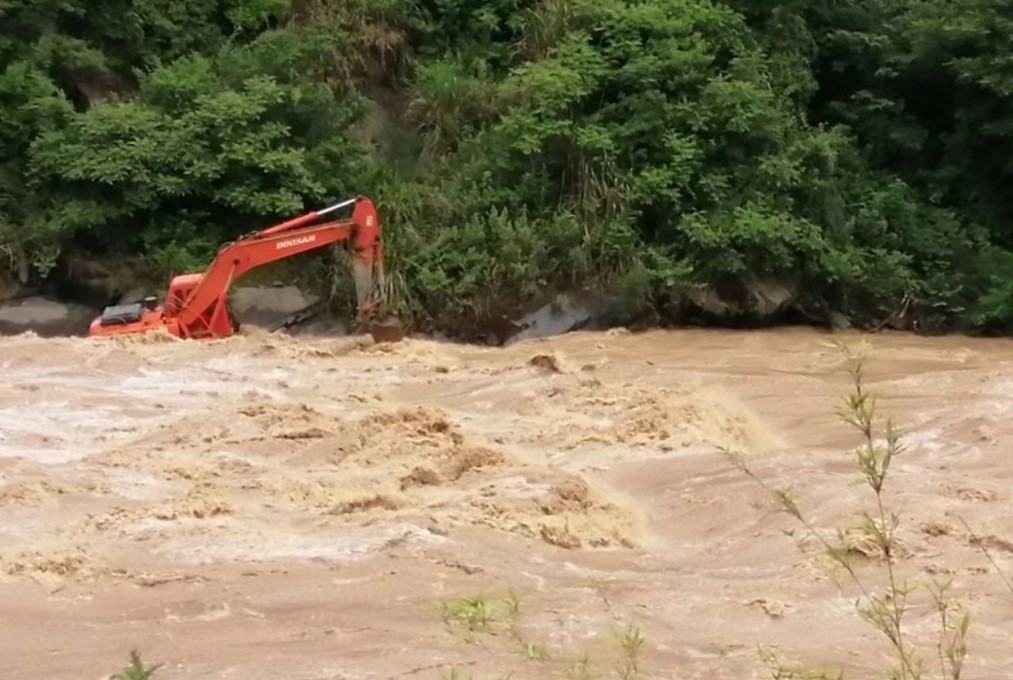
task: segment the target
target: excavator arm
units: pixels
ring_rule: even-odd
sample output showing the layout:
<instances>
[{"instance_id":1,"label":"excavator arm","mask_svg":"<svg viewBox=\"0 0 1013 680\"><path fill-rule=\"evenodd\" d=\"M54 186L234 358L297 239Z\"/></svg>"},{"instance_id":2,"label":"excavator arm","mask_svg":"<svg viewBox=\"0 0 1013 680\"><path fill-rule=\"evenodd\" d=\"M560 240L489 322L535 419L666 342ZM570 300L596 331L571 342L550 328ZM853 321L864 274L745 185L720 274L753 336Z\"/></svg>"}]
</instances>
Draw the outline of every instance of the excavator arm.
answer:
<instances>
[{"instance_id":1,"label":"excavator arm","mask_svg":"<svg viewBox=\"0 0 1013 680\"><path fill-rule=\"evenodd\" d=\"M383 290L383 256L378 218L373 201L360 197L319 211L315 211L259 232L253 233L222 247L212 264L193 286L172 286L165 307L165 315L178 323L178 334L185 337L220 336L227 312L225 306L227 292L231 284L248 271L262 265L348 240L352 248L353 268L360 318L375 311L378 305L377 294ZM354 206L350 219L313 224L327 215L348 206Z\"/></svg>"}]
</instances>

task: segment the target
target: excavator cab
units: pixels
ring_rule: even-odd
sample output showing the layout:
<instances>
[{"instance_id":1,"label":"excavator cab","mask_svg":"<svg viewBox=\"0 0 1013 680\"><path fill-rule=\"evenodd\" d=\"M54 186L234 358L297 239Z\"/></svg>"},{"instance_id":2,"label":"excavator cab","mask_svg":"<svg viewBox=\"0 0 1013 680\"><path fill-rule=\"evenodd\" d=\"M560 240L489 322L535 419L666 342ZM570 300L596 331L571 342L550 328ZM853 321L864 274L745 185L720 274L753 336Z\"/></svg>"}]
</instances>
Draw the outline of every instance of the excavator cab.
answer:
<instances>
[{"instance_id":1,"label":"excavator cab","mask_svg":"<svg viewBox=\"0 0 1013 680\"><path fill-rule=\"evenodd\" d=\"M162 311L155 297L146 297L142 301L106 307L98 318L94 319L89 330L89 336L101 336L120 335L146 332L166 327Z\"/></svg>"},{"instance_id":2,"label":"excavator cab","mask_svg":"<svg viewBox=\"0 0 1013 680\"><path fill-rule=\"evenodd\" d=\"M165 302L164 311L166 318L174 318L178 316L186 301L203 278L204 274L182 274L174 277L170 283L167 293Z\"/></svg>"},{"instance_id":3,"label":"excavator cab","mask_svg":"<svg viewBox=\"0 0 1013 680\"><path fill-rule=\"evenodd\" d=\"M144 306L139 302L106 307L99 319L101 326L110 326L130 324L140 321L144 313Z\"/></svg>"},{"instance_id":4,"label":"excavator cab","mask_svg":"<svg viewBox=\"0 0 1013 680\"><path fill-rule=\"evenodd\" d=\"M107 307L99 319L101 326L111 326L135 323L141 320L147 312L156 311L158 306L157 298L153 296L147 296L142 301Z\"/></svg>"}]
</instances>

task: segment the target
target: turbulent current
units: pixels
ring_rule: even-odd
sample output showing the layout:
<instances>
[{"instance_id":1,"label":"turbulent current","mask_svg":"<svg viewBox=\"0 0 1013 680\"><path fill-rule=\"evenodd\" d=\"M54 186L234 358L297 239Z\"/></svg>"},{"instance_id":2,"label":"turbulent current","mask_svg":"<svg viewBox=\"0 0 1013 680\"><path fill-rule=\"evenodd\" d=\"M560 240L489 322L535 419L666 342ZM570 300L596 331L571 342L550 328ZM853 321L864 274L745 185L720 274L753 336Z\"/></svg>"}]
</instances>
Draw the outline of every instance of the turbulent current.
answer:
<instances>
[{"instance_id":1,"label":"turbulent current","mask_svg":"<svg viewBox=\"0 0 1013 680\"><path fill-rule=\"evenodd\" d=\"M864 387L876 395L878 413L904 427L903 451L892 464L883 500L899 515L896 568L900 578L946 580L973 616L965 678L1013 678L1013 590L1004 584L1013 576L1013 465L1013 344L1006 340L825 333L806 328L759 332L703 331L577 333L492 349L414 340L379 345L360 338L302 340L256 332L208 344L157 336L128 340L0 338L0 676L6 680L97 680L121 669L136 648L146 663L164 663L155 680L503 677L539 678L625 677L736 679L770 677L758 649L776 646L784 663L843 666L850 678L870 678L891 664L889 641L855 612L855 584L839 577L799 522L771 505L769 489L791 489L805 518L821 533L843 529L858 574L878 593L885 569L855 518L875 506L849 452L862 437L837 414L853 383L840 341L865 354ZM921 591L911 596L906 619L912 645L937 669L935 609ZM736 469L725 452L738 452L757 479Z\"/></svg>"}]
</instances>

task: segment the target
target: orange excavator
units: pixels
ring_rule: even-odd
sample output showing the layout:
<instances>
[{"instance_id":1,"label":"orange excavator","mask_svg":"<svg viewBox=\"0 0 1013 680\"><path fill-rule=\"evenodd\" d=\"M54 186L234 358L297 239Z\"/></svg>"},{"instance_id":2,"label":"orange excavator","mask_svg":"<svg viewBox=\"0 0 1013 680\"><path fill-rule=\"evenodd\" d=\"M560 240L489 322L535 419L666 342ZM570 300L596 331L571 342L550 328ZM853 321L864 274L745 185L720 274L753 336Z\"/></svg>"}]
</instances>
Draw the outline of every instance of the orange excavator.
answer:
<instances>
[{"instance_id":1,"label":"orange excavator","mask_svg":"<svg viewBox=\"0 0 1013 680\"><path fill-rule=\"evenodd\" d=\"M249 234L223 246L210 266L204 273L178 275L171 280L163 306L159 306L155 297L148 297L142 302L108 307L91 323L89 336L107 336L148 332L163 329L180 338L195 339L225 338L234 334L239 327L228 310L228 289L234 281L253 268L343 241L349 241L352 249L353 272L358 304L358 322L369 325L370 332L378 342L399 341L404 334L398 322L387 317L383 302L383 257L378 216L373 201L364 197L358 197L289 220L261 231ZM353 209L348 219L317 223L326 216L349 207Z\"/></svg>"}]
</instances>

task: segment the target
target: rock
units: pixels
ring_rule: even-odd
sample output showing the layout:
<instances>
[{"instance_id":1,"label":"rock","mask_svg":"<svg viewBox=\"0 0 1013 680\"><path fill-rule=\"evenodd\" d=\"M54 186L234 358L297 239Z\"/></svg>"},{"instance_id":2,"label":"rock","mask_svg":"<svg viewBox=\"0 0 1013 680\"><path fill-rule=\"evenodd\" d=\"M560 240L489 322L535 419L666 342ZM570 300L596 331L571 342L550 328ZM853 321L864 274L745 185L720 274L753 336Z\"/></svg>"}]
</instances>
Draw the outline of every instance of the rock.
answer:
<instances>
[{"instance_id":1,"label":"rock","mask_svg":"<svg viewBox=\"0 0 1013 680\"><path fill-rule=\"evenodd\" d=\"M775 280L755 280L748 284L749 293L753 306L752 311L762 317L769 317L784 311L796 301L796 293L787 286Z\"/></svg>"},{"instance_id":2,"label":"rock","mask_svg":"<svg viewBox=\"0 0 1013 680\"><path fill-rule=\"evenodd\" d=\"M323 337L345 337L349 335L350 331L347 325L336 319L321 315L318 315L308 320L296 323L290 326L286 329L289 334L294 336Z\"/></svg>"},{"instance_id":3,"label":"rock","mask_svg":"<svg viewBox=\"0 0 1013 680\"><path fill-rule=\"evenodd\" d=\"M701 286L686 293L685 298L687 302L708 317L723 320L741 319L754 322L766 322L788 311L797 304L798 296L797 290L790 285L776 279L751 277L720 290L714 286Z\"/></svg>"},{"instance_id":4,"label":"rock","mask_svg":"<svg viewBox=\"0 0 1013 680\"><path fill-rule=\"evenodd\" d=\"M161 300L165 295L164 291L154 291L142 286L135 286L120 298L117 304L128 304L142 302L147 296L154 296Z\"/></svg>"},{"instance_id":5,"label":"rock","mask_svg":"<svg viewBox=\"0 0 1013 680\"><path fill-rule=\"evenodd\" d=\"M834 311L829 314L828 321L833 328L839 330L848 330L852 328L852 324L849 318L842 313Z\"/></svg>"},{"instance_id":6,"label":"rock","mask_svg":"<svg viewBox=\"0 0 1013 680\"><path fill-rule=\"evenodd\" d=\"M492 346L504 345L522 331L523 327L514 321L504 316L491 319L487 325L486 343Z\"/></svg>"},{"instance_id":7,"label":"rock","mask_svg":"<svg viewBox=\"0 0 1013 680\"><path fill-rule=\"evenodd\" d=\"M40 296L34 296L0 306L0 335L15 335L31 331L42 337L77 336L86 336L92 320L102 312L86 306L69 303L64 303Z\"/></svg>"},{"instance_id":8,"label":"rock","mask_svg":"<svg viewBox=\"0 0 1013 680\"><path fill-rule=\"evenodd\" d=\"M234 315L241 325L251 325L272 329L283 325L294 315L318 303L319 298L308 296L295 286L259 286L255 287L236 287L230 295L230 304Z\"/></svg>"},{"instance_id":9,"label":"rock","mask_svg":"<svg viewBox=\"0 0 1013 680\"><path fill-rule=\"evenodd\" d=\"M736 314L739 311L721 299L720 295L710 286L695 289L686 293L687 300L694 306L698 308L707 314L719 317L723 317Z\"/></svg>"},{"instance_id":10,"label":"rock","mask_svg":"<svg viewBox=\"0 0 1013 680\"><path fill-rule=\"evenodd\" d=\"M120 279L129 280L129 278L113 271L103 263L85 258L72 256L67 258L66 264L61 276L65 283L64 294L68 294L75 299L85 301L90 304L99 305L110 304L121 297L124 290L127 286L121 285ZM159 297L165 294L161 292Z\"/></svg>"},{"instance_id":11,"label":"rock","mask_svg":"<svg viewBox=\"0 0 1013 680\"><path fill-rule=\"evenodd\" d=\"M26 286L16 279L5 276L2 270L0 270L0 304L29 295L29 290Z\"/></svg>"},{"instance_id":12,"label":"rock","mask_svg":"<svg viewBox=\"0 0 1013 680\"><path fill-rule=\"evenodd\" d=\"M562 294L549 303L513 322L520 330L511 336L504 344L510 344L524 340L542 337L561 335L578 329L587 325L593 317L594 311L589 303L579 300L575 296Z\"/></svg>"}]
</instances>

